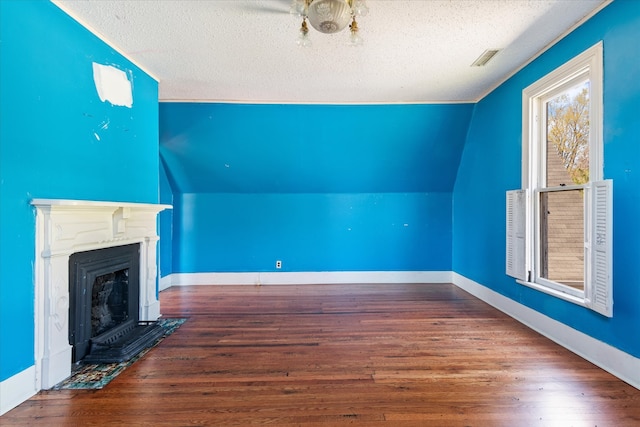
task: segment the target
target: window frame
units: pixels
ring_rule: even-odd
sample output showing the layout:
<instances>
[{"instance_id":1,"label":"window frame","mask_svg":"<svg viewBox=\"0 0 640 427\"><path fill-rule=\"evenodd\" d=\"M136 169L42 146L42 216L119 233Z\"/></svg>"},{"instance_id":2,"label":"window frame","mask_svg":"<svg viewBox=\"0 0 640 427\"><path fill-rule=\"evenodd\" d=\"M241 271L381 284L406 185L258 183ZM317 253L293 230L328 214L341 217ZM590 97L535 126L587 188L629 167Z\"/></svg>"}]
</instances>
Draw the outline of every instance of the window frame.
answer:
<instances>
[{"instance_id":1,"label":"window frame","mask_svg":"<svg viewBox=\"0 0 640 427\"><path fill-rule=\"evenodd\" d=\"M599 42L527 87L522 93L522 190L507 191L507 274L516 278L518 283L557 297L592 309L606 316L612 316L611 240L612 220L612 181L603 181L603 153L604 149L602 125L603 117L603 43ZM542 156L546 149L546 102L578 83L586 80L590 81L589 108L590 129L589 138L589 180L587 184L547 187L544 177L546 164ZM541 192L577 190L584 189L584 255L584 290L575 289L540 277L540 237L539 232L540 212L539 201ZM603 243L606 262L606 269L596 271L596 241ZM606 238L596 227L596 222L602 223L602 218L606 219L605 224ZM597 210L604 202L607 208L601 211ZM604 276L606 281L598 280Z\"/></svg>"},{"instance_id":2,"label":"window frame","mask_svg":"<svg viewBox=\"0 0 640 427\"><path fill-rule=\"evenodd\" d=\"M545 131L543 121L538 119L538 124L532 127L531 123L536 121L535 115L536 110L540 110L542 101L560 92L581 76L587 74L591 82L590 89L590 148L598 144L596 152L590 152L590 182L603 180L603 169L602 152L603 138L602 134L603 110L602 94L603 90L603 68L602 64L603 52L603 44L600 42L593 46L532 84L523 90L522 107L522 188L530 188L536 171L532 171L531 165L537 163L540 153L535 143Z\"/></svg>"}]
</instances>

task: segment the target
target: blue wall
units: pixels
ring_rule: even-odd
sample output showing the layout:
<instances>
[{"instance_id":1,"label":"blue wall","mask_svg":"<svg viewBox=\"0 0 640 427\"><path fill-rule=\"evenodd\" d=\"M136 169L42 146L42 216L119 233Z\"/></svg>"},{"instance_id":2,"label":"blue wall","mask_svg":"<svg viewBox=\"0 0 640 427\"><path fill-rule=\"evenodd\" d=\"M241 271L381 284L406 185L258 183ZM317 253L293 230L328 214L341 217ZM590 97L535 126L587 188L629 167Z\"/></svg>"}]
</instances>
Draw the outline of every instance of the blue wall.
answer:
<instances>
[{"instance_id":1,"label":"blue wall","mask_svg":"<svg viewBox=\"0 0 640 427\"><path fill-rule=\"evenodd\" d=\"M180 233L174 253L174 272L246 272L275 270L275 260L283 260L282 271L449 271L451 267L451 193L341 193L273 194L191 193L182 195L176 204Z\"/></svg>"},{"instance_id":2,"label":"blue wall","mask_svg":"<svg viewBox=\"0 0 640 427\"><path fill-rule=\"evenodd\" d=\"M0 1L0 118L0 282L0 382L34 364L34 300L35 212L29 203L32 198L84 199L158 203L158 113L157 82L110 48L48 1ZM93 62L116 67L127 72L133 88L133 108L119 107L100 101L94 84L92 66Z\"/></svg>"},{"instance_id":3,"label":"blue wall","mask_svg":"<svg viewBox=\"0 0 640 427\"><path fill-rule=\"evenodd\" d=\"M636 268L640 259L640 124L639 116L640 108L640 2L617 0L538 58L476 105L460 165L453 198L453 270L500 293L633 355L640 358L640 343L637 332L640 325L640 279ZM614 317L609 319L576 305L555 298L518 284L505 274L505 191L521 187L522 89L601 40L604 45L604 176L614 181L614 264L613 269L614 291Z\"/></svg>"},{"instance_id":4,"label":"blue wall","mask_svg":"<svg viewBox=\"0 0 640 427\"><path fill-rule=\"evenodd\" d=\"M326 105L262 105L165 103L160 105L161 155L170 172L175 192L173 273L273 271L277 260L283 260L283 271L451 270L451 194L472 108L471 104L449 105L336 106Z\"/></svg>"},{"instance_id":5,"label":"blue wall","mask_svg":"<svg viewBox=\"0 0 640 427\"><path fill-rule=\"evenodd\" d=\"M159 225L159 234L161 237L158 248L159 258L159 266L158 279L172 274L173 252L172 242L173 240L173 209L167 209L160 212L158 217ZM159 175L159 201L161 204L174 205L174 198L171 179L163 162L160 162Z\"/></svg>"}]
</instances>

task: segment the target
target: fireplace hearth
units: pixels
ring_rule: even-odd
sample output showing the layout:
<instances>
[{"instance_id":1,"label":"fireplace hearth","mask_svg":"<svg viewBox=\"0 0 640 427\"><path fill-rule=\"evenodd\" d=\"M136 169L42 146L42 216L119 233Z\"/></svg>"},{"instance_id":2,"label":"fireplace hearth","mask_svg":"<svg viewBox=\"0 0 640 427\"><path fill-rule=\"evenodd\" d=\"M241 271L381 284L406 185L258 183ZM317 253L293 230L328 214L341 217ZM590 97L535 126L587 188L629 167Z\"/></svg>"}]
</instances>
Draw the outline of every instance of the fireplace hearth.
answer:
<instances>
[{"instance_id":1,"label":"fireplace hearth","mask_svg":"<svg viewBox=\"0 0 640 427\"><path fill-rule=\"evenodd\" d=\"M89 363L111 363L127 361L161 337L164 330L154 321L139 322L139 276L140 244L131 244L71 254L69 261L69 342L72 347L72 362Z\"/></svg>"}]
</instances>

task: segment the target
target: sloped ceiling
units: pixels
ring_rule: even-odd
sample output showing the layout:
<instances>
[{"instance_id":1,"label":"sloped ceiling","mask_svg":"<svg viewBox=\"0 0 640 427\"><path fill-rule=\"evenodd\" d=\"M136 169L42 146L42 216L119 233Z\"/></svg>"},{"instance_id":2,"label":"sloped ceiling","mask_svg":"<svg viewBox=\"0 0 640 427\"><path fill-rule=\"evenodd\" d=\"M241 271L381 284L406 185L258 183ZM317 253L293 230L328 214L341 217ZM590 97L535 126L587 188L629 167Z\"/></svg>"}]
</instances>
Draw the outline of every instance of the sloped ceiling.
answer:
<instances>
[{"instance_id":1,"label":"sloped ceiling","mask_svg":"<svg viewBox=\"0 0 640 427\"><path fill-rule=\"evenodd\" d=\"M470 118L474 104L436 105L265 105L173 103L164 103L160 105L161 140L161 154L175 189L182 193L343 193L452 192Z\"/></svg>"},{"instance_id":2,"label":"sloped ceiling","mask_svg":"<svg viewBox=\"0 0 640 427\"><path fill-rule=\"evenodd\" d=\"M242 102L247 103L427 103L477 101L578 22L608 2L598 0L368 0L370 13L358 21L365 44L357 48L346 46L347 32L325 35L311 30L313 47L306 49L295 44L301 20L288 13L290 0L161 0L53 0L56 4L112 44L159 80L159 94L162 101ZM502 49L491 62L482 68L469 65L487 49Z\"/></svg>"}]
</instances>

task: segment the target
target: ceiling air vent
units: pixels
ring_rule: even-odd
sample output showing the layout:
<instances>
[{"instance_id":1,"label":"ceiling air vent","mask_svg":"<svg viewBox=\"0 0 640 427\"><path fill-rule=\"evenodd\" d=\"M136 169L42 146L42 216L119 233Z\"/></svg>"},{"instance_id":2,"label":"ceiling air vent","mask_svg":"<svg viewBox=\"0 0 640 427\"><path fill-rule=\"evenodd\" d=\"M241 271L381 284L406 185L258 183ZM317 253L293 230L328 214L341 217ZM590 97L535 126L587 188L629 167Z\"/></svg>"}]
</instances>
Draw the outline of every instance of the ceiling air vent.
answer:
<instances>
[{"instance_id":1,"label":"ceiling air vent","mask_svg":"<svg viewBox=\"0 0 640 427\"><path fill-rule=\"evenodd\" d=\"M470 65L473 67L478 67L486 65L499 51L499 49L495 49L491 50L486 50Z\"/></svg>"}]
</instances>

